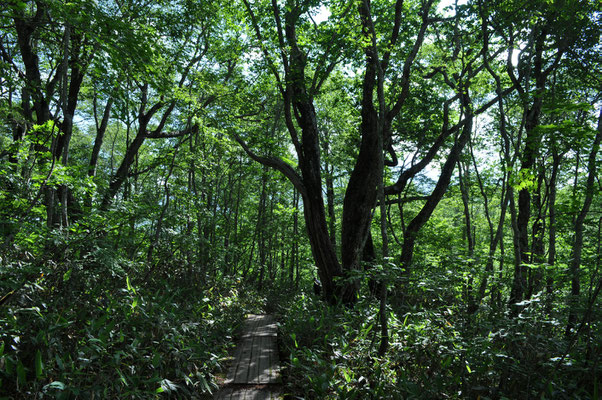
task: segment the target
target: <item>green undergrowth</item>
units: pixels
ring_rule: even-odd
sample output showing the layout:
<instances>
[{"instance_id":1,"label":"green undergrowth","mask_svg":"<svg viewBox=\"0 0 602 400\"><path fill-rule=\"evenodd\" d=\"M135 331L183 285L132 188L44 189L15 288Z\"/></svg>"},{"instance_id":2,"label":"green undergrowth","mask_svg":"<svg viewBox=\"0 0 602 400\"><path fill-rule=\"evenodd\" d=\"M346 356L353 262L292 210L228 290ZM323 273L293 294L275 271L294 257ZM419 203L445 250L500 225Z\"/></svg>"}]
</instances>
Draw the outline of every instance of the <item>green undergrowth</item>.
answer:
<instances>
[{"instance_id":1,"label":"green undergrowth","mask_svg":"<svg viewBox=\"0 0 602 400\"><path fill-rule=\"evenodd\" d=\"M380 339L380 328L378 324L378 301L368 295L361 297L354 307L329 306L312 294L301 293L280 303L280 336L284 365L285 392L290 399L484 399L598 399L602 365L591 361L600 358L599 340L602 336L599 321L590 325L587 334L581 334L572 347L564 337L563 324L544 310L544 302L535 297L515 319L506 313L497 313L485 306L473 314L467 313L461 301L441 302L411 306L407 304L388 309L390 340L389 350L382 358L377 355Z\"/></svg>"},{"instance_id":2,"label":"green undergrowth","mask_svg":"<svg viewBox=\"0 0 602 400\"><path fill-rule=\"evenodd\" d=\"M217 388L216 375L226 367L227 354L231 346L233 333L242 320L247 309L256 308L257 298L239 290L240 282L229 278L211 281L195 276L159 274L157 279L131 279L127 272L141 266L123 265L102 271L99 265L82 262L60 267L51 265L39 266L16 262L2 267L2 296L9 294L0 310L0 399L95 399L126 398L130 399L175 398L209 399Z\"/></svg>"}]
</instances>

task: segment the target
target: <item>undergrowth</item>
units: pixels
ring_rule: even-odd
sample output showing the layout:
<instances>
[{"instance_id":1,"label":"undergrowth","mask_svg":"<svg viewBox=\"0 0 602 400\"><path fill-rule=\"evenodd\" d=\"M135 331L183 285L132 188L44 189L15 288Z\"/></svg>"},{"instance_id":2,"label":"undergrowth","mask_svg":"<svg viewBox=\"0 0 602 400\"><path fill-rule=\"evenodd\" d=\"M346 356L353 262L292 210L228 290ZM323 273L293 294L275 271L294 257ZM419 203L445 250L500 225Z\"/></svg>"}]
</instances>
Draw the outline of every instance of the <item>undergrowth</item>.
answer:
<instances>
[{"instance_id":1,"label":"undergrowth","mask_svg":"<svg viewBox=\"0 0 602 400\"><path fill-rule=\"evenodd\" d=\"M544 302L535 297L516 318L483 305L474 315L467 312L458 296L448 295L448 302L433 302L429 305L407 296L405 304L388 308L390 343L387 353L381 358L377 354L380 337L378 322L378 300L368 295L362 296L354 307L328 305L313 294L302 293L281 303L281 350L285 358L285 398L296 399L520 399L598 399L602 367L600 363L600 313L593 318L586 334L582 333L575 341L564 337L564 322L557 319L561 312L546 313Z\"/></svg>"},{"instance_id":2,"label":"undergrowth","mask_svg":"<svg viewBox=\"0 0 602 400\"><path fill-rule=\"evenodd\" d=\"M239 282L226 277L213 281L185 276L162 274L146 281L131 279L126 271L142 270L143 265L133 265L124 259L113 259L111 269L90 260L59 265L48 263L43 265L24 262L2 264L1 294L8 294L0 310L0 399L72 399L76 398L95 399L121 398L146 399L165 397L199 399L210 399L217 388L216 374L225 368L228 351L232 345L232 335L248 308L256 307L257 298L238 289Z\"/></svg>"}]
</instances>

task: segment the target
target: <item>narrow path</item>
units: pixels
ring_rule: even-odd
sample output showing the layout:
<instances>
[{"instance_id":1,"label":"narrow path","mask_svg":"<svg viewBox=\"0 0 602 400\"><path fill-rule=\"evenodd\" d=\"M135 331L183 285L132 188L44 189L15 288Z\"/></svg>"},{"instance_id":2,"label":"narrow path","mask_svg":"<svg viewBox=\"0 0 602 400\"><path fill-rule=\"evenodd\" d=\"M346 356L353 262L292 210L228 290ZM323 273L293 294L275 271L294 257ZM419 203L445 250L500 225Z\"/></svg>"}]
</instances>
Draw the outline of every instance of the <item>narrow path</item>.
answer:
<instances>
[{"instance_id":1,"label":"narrow path","mask_svg":"<svg viewBox=\"0 0 602 400\"><path fill-rule=\"evenodd\" d=\"M277 345L277 328L274 318L270 315L249 315L243 326L243 335L235 353L233 364L228 372L224 388L216 394L215 400L268 400L279 398L273 391L274 384L278 384L279 372L279 365Z\"/></svg>"}]
</instances>

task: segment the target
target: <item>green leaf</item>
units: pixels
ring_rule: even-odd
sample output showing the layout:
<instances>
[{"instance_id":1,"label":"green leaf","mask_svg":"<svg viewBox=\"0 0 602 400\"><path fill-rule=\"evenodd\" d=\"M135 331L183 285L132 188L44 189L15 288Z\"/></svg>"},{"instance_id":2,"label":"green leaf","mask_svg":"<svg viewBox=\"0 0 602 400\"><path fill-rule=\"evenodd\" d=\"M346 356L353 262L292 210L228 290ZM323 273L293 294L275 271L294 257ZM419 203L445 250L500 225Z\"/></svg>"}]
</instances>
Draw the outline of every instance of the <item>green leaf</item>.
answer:
<instances>
[{"instance_id":1,"label":"green leaf","mask_svg":"<svg viewBox=\"0 0 602 400\"><path fill-rule=\"evenodd\" d=\"M59 369L64 372L65 368L63 361L59 355L57 353L55 356L55 360Z\"/></svg>"},{"instance_id":2,"label":"green leaf","mask_svg":"<svg viewBox=\"0 0 602 400\"><path fill-rule=\"evenodd\" d=\"M22 362L20 361L19 361L16 369L17 373L18 383L21 385L25 385L26 383L26 373L25 368Z\"/></svg>"},{"instance_id":3,"label":"green leaf","mask_svg":"<svg viewBox=\"0 0 602 400\"><path fill-rule=\"evenodd\" d=\"M18 312L31 313L35 313L41 317L43 317L43 315L42 315L39 307L30 307L28 308L22 308L15 310Z\"/></svg>"},{"instance_id":4,"label":"green leaf","mask_svg":"<svg viewBox=\"0 0 602 400\"><path fill-rule=\"evenodd\" d=\"M26 10L27 6L27 3L23 1L16 1L15 3L11 5L13 8L13 9L21 11L21 12Z\"/></svg>"},{"instance_id":5,"label":"green leaf","mask_svg":"<svg viewBox=\"0 0 602 400\"><path fill-rule=\"evenodd\" d=\"M162 388L168 393L176 391L178 388L178 386L171 381L167 379L163 379L161 382L161 388Z\"/></svg>"},{"instance_id":6,"label":"green leaf","mask_svg":"<svg viewBox=\"0 0 602 400\"><path fill-rule=\"evenodd\" d=\"M128 386L128 383L126 378L123 373L122 373L120 369L116 368L116 370L119 376L119 380L123 383L124 386Z\"/></svg>"},{"instance_id":7,"label":"green leaf","mask_svg":"<svg viewBox=\"0 0 602 400\"><path fill-rule=\"evenodd\" d=\"M126 276L126 279L127 289L133 293L136 294L136 290L135 289L131 284L129 278L129 276Z\"/></svg>"},{"instance_id":8,"label":"green leaf","mask_svg":"<svg viewBox=\"0 0 602 400\"><path fill-rule=\"evenodd\" d=\"M61 390L61 391L65 389L67 387L66 386L63 382L57 381L55 381L48 384L43 387L43 391L46 391L52 389Z\"/></svg>"},{"instance_id":9,"label":"green leaf","mask_svg":"<svg viewBox=\"0 0 602 400\"><path fill-rule=\"evenodd\" d=\"M160 362L161 362L161 358L159 353L155 353L153 357L152 362L153 367L155 367L159 366Z\"/></svg>"},{"instance_id":10,"label":"green leaf","mask_svg":"<svg viewBox=\"0 0 602 400\"><path fill-rule=\"evenodd\" d=\"M209 392L207 393L212 394L212 392L209 386L207 381L204 376L200 376L200 380L206 392Z\"/></svg>"},{"instance_id":11,"label":"green leaf","mask_svg":"<svg viewBox=\"0 0 602 400\"><path fill-rule=\"evenodd\" d=\"M43 378L43 363L42 358L41 351L38 349L35 356L35 364L36 378L39 380Z\"/></svg>"},{"instance_id":12,"label":"green leaf","mask_svg":"<svg viewBox=\"0 0 602 400\"><path fill-rule=\"evenodd\" d=\"M344 378L347 383L350 383L351 379L351 378L348 373L347 370L343 370L343 372Z\"/></svg>"},{"instance_id":13,"label":"green leaf","mask_svg":"<svg viewBox=\"0 0 602 400\"><path fill-rule=\"evenodd\" d=\"M466 363L466 368L468 372L468 373L472 373L472 371L469 365L467 364Z\"/></svg>"},{"instance_id":14,"label":"green leaf","mask_svg":"<svg viewBox=\"0 0 602 400\"><path fill-rule=\"evenodd\" d=\"M13 372L14 361L9 357L8 356L5 360L5 371L6 375L11 376L12 376Z\"/></svg>"}]
</instances>

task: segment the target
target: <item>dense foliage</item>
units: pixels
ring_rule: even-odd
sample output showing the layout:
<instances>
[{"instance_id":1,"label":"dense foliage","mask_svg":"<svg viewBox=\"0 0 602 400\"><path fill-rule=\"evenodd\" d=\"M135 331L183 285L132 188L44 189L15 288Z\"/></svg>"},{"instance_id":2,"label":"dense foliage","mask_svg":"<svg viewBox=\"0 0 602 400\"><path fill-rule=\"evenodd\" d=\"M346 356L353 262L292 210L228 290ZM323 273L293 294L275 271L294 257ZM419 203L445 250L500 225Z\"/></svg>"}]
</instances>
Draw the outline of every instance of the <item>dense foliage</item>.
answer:
<instances>
[{"instance_id":1,"label":"dense foliage","mask_svg":"<svg viewBox=\"0 0 602 400\"><path fill-rule=\"evenodd\" d=\"M0 398L209 398L219 386L242 317L248 312L273 312L279 317L284 393L295 399L473 398L599 398L602 379L602 186L601 182L602 102L601 15L597 1L274 0L194 1L97 0L89 1L5 0L0 11ZM308 289L319 279L321 295Z\"/></svg>"}]
</instances>

